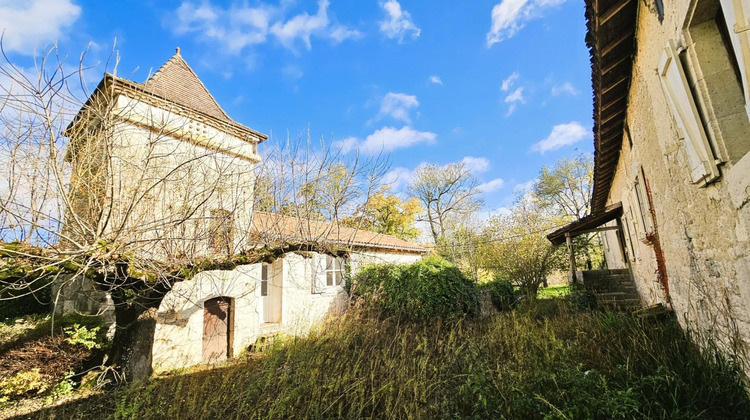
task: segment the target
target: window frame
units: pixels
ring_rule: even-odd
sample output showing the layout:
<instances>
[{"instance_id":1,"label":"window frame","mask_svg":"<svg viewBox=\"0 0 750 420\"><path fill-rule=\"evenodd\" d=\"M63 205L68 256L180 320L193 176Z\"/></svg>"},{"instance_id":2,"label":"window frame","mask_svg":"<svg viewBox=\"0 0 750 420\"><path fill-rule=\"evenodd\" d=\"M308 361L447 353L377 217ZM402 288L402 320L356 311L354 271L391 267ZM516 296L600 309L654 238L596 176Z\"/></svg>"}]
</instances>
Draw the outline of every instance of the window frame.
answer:
<instances>
[{"instance_id":1,"label":"window frame","mask_svg":"<svg viewBox=\"0 0 750 420\"><path fill-rule=\"evenodd\" d=\"M704 125L703 115L699 112L680 56L684 49L678 48L674 40L670 40L664 49L658 67L658 72L661 84L670 109L674 124L686 154L690 179L691 183L704 186L720 177L717 160L711 147Z\"/></svg>"},{"instance_id":2,"label":"window frame","mask_svg":"<svg viewBox=\"0 0 750 420\"><path fill-rule=\"evenodd\" d=\"M745 99L745 107L747 115L750 119L750 4L745 3L741 0L719 0L731 43L733 48L737 66L739 67L741 78L741 85Z\"/></svg>"},{"instance_id":3,"label":"window frame","mask_svg":"<svg viewBox=\"0 0 750 420\"><path fill-rule=\"evenodd\" d=\"M260 296L265 297L269 296L268 290L268 286L270 270L270 265L264 262L261 266L260 289Z\"/></svg>"},{"instance_id":4,"label":"window frame","mask_svg":"<svg viewBox=\"0 0 750 420\"><path fill-rule=\"evenodd\" d=\"M345 266L343 257L336 257L326 254L325 269L325 280L324 287L329 288L343 285L345 278L346 267Z\"/></svg>"}]
</instances>

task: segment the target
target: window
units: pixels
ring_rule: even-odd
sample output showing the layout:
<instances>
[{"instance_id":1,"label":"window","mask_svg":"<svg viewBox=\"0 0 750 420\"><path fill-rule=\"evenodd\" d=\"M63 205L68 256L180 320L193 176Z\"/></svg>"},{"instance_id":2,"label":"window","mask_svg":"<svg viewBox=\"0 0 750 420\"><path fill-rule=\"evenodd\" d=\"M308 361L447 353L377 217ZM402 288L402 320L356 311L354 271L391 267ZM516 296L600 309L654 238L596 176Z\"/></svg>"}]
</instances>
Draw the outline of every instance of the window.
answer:
<instances>
[{"instance_id":1,"label":"window","mask_svg":"<svg viewBox=\"0 0 750 420\"><path fill-rule=\"evenodd\" d=\"M633 206L635 210L634 217L638 220L641 229L644 233L644 235L653 232L653 222L650 210L646 188L646 177L641 166L635 180L632 192Z\"/></svg>"},{"instance_id":2,"label":"window","mask_svg":"<svg viewBox=\"0 0 750 420\"><path fill-rule=\"evenodd\" d=\"M626 242L630 252L630 261L635 261L636 259L635 249L632 238L629 222L626 217L623 216L622 223L625 228L627 238Z\"/></svg>"},{"instance_id":3,"label":"window","mask_svg":"<svg viewBox=\"0 0 750 420\"><path fill-rule=\"evenodd\" d=\"M269 272L269 268L268 264L262 264L261 271L260 294L263 297L268 296L268 288Z\"/></svg>"},{"instance_id":4,"label":"window","mask_svg":"<svg viewBox=\"0 0 750 420\"><path fill-rule=\"evenodd\" d=\"M705 130L717 164L729 163L725 171L738 162L750 151L750 99L748 74L750 51L742 45L750 30L743 30L738 23L750 15L741 9L750 7L748 1L718 0L698 0L692 2L692 9L688 12L689 21L683 34L685 47L682 55L684 68L700 118Z\"/></svg>"},{"instance_id":5,"label":"window","mask_svg":"<svg viewBox=\"0 0 750 420\"><path fill-rule=\"evenodd\" d=\"M328 255L326 257L326 286L334 286L342 284L344 276L344 268L343 259L340 257L335 257Z\"/></svg>"},{"instance_id":6,"label":"window","mask_svg":"<svg viewBox=\"0 0 750 420\"><path fill-rule=\"evenodd\" d=\"M682 140L687 157L691 182L704 184L712 181L719 177L719 172L701 119L696 106L681 60L680 52L674 42L670 41L664 51L659 66L659 73L663 87L679 136Z\"/></svg>"},{"instance_id":7,"label":"window","mask_svg":"<svg viewBox=\"0 0 750 420\"><path fill-rule=\"evenodd\" d=\"M745 0L720 0L721 7L720 12L723 16L726 26L726 31L725 35L730 39L733 52L733 56L740 73L745 100L746 113L750 116L750 4Z\"/></svg>"},{"instance_id":8,"label":"window","mask_svg":"<svg viewBox=\"0 0 750 420\"><path fill-rule=\"evenodd\" d=\"M210 234L211 246L214 253L231 255L233 247L234 228L233 227L233 216L230 211L222 209L211 210L211 227Z\"/></svg>"}]
</instances>

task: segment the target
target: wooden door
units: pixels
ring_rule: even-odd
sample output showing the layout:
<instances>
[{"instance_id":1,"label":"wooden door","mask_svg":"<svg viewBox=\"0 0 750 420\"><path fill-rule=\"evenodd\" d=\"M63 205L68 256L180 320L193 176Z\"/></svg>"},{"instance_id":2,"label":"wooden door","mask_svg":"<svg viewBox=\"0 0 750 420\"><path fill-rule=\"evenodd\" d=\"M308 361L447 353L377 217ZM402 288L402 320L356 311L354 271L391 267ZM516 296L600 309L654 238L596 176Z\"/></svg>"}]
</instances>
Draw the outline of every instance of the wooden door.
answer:
<instances>
[{"instance_id":1,"label":"wooden door","mask_svg":"<svg viewBox=\"0 0 750 420\"><path fill-rule=\"evenodd\" d=\"M203 349L203 363L214 363L225 359L229 356L231 332L231 299L226 297L219 297L205 301L204 306Z\"/></svg>"}]
</instances>

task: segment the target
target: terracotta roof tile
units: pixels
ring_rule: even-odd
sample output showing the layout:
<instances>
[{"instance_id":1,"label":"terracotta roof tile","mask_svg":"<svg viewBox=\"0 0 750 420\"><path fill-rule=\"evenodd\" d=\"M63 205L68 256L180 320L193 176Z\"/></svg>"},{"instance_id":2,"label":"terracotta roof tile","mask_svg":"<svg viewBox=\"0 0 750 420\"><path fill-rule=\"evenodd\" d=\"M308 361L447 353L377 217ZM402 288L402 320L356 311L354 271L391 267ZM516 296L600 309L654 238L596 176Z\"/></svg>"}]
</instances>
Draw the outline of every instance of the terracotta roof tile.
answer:
<instances>
[{"instance_id":1,"label":"terracotta roof tile","mask_svg":"<svg viewBox=\"0 0 750 420\"><path fill-rule=\"evenodd\" d=\"M255 211L253 215L253 222L251 233L255 239L262 243L272 243L280 241L289 242L301 241L307 243L324 243L358 247L388 249L416 253L426 253L428 249L392 236L369 231L346 227L336 222L323 222L276 214Z\"/></svg>"},{"instance_id":2,"label":"terracotta roof tile","mask_svg":"<svg viewBox=\"0 0 750 420\"><path fill-rule=\"evenodd\" d=\"M220 120L232 121L213 97L192 69L182 57L178 48L175 54L150 77L143 85L145 89L168 100L201 112Z\"/></svg>"}]
</instances>

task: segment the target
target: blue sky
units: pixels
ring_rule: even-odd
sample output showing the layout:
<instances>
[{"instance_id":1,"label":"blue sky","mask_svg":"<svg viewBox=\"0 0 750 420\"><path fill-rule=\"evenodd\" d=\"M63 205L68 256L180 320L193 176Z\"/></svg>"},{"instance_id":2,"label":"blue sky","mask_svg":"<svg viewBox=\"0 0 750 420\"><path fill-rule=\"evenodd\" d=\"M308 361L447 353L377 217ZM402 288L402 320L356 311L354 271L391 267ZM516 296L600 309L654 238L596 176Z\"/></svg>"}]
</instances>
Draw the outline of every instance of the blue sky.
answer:
<instances>
[{"instance_id":1,"label":"blue sky","mask_svg":"<svg viewBox=\"0 0 750 420\"><path fill-rule=\"evenodd\" d=\"M493 0L419 1L415 0L299 1L200 1L0 0L0 28L4 29L4 48L13 61L30 68L34 51L56 40L73 65L82 50L91 42L87 61L101 72L115 39L120 61L117 75L141 82L172 55L176 46L228 114L241 123L275 137L304 135L309 125L311 136L365 154L384 150L391 155L391 175L397 188L404 184L415 167L424 162L445 163L464 160L483 182L484 198L490 211L510 204L517 190L535 178L541 167L564 157L592 151L592 107L588 51L585 46L584 6L581 2L560 0Z\"/></svg>"}]
</instances>

